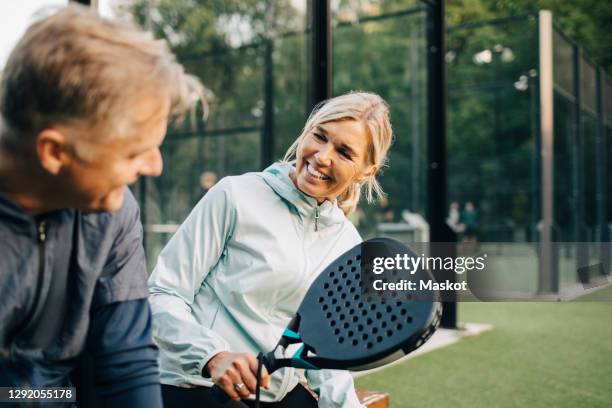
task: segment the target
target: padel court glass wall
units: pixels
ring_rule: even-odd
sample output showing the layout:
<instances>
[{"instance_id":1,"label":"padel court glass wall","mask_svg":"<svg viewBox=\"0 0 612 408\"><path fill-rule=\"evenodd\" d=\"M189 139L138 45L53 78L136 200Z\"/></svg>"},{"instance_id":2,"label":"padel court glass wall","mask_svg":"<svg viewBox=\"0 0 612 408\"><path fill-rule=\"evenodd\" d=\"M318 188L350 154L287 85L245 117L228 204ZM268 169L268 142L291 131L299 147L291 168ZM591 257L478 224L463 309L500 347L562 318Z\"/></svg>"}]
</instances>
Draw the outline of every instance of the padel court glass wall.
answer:
<instances>
[{"instance_id":1,"label":"padel court glass wall","mask_svg":"<svg viewBox=\"0 0 612 408\"><path fill-rule=\"evenodd\" d=\"M540 266L539 246L545 238L543 232L547 197L552 201L550 242L609 242L612 219L611 183L609 173L612 152L609 141L612 122L610 80L603 71L592 63L578 45L570 41L556 25L550 25L552 42L542 41L542 13L449 27L447 40L448 104L448 135L449 201L456 201L462 206L469 201L474 202L478 217L478 237L482 251L496 254L500 263L489 266L509 296L531 294L541 291L562 292L576 287L578 282L577 266L605 261L603 272L610 274L609 249L592 245L578 251L575 245L555 245L547 281L543 285ZM552 106L551 147L547 149L541 129L547 126L542 110ZM543 157L551 157L552 184L544 179ZM543 72L541 63L547 52L552 53L552 70ZM541 94L541 81L552 80L551 96Z\"/></svg>"},{"instance_id":2,"label":"padel court glass wall","mask_svg":"<svg viewBox=\"0 0 612 408\"><path fill-rule=\"evenodd\" d=\"M553 182L547 187L542 179L542 97L540 93L540 23L538 15L526 15L448 28L446 56L448 83L448 204L456 200L462 209L471 200L477 212L477 237L482 250L495 251L502 263L490 267L509 279L507 287L512 292L535 293L542 289L537 245L542 239L544 198L549 190L553 201L552 241L608 242L612 218L611 177L605 177L611 161L612 95L611 80L554 26L552 40L554 93L549 103L553 106ZM180 60L208 86L209 119L192 119L171 127L162 148L165 170L162 177L142 180L133 188L141 204L149 268L153 267L160 250L211 185L224 176L260 170L282 157L288 146L299 134L310 111L311 28L308 1L273 1L241 6L242 2L222 2L201 12L218 32L195 51L176 50ZM427 207L428 95L428 7L424 1L332 1L333 95L353 90L375 91L389 102L396 137L387 167L380 178L389 198L368 206L364 201L352 217L364 238L382 234L412 242L428 241ZM577 283L576 261L585 255L568 248L553 266L551 289L557 291ZM165 37L182 35L160 30Z\"/></svg>"},{"instance_id":3,"label":"padel court glass wall","mask_svg":"<svg viewBox=\"0 0 612 408\"><path fill-rule=\"evenodd\" d=\"M190 211L215 181L225 176L261 170L283 157L285 151L301 132L310 110L309 97L311 32L308 1L276 1L272 2L254 2L249 10L261 10L260 14L238 8L234 9L226 2L217 9L207 7L207 17L214 19L219 27L218 43L195 53L176 53L187 70L199 77L208 89L209 119L192 118L179 125L172 125L161 148L165 169L161 177L143 179L133 188L142 208L148 266L152 268L160 251ZM378 93L389 102L396 138L390 156L390 165L380 178L389 199L369 205L364 201L352 218L364 237L380 234L379 225L397 227L393 232L410 241L421 231L404 223L401 214L414 213L423 219L426 205L425 164L427 136L426 118L427 44L426 31L427 7L418 0L376 2L333 2L331 7L333 54L333 96L356 89ZM240 29L241 24L261 26L258 36L242 42L228 31ZM162 30L159 35L168 37Z\"/></svg>"},{"instance_id":4,"label":"padel court glass wall","mask_svg":"<svg viewBox=\"0 0 612 408\"><path fill-rule=\"evenodd\" d=\"M144 179L134 188L141 205L145 231L145 244L149 268L153 267L159 252L202 196L220 179L226 176L261 170L279 158L282 150L290 139L299 133L306 114L307 102L306 93L308 74L306 1L285 1L255 2L248 7L241 2L227 1L215 5L199 6L190 12L204 15L201 25L209 25L214 32L209 43L200 44L201 51L184 50L176 54L188 72L197 75L207 88L208 117L203 121L201 112L180 124L169 126L168 135L161 148L165 170L161 177Z\"/></svg>"}]
</instances>

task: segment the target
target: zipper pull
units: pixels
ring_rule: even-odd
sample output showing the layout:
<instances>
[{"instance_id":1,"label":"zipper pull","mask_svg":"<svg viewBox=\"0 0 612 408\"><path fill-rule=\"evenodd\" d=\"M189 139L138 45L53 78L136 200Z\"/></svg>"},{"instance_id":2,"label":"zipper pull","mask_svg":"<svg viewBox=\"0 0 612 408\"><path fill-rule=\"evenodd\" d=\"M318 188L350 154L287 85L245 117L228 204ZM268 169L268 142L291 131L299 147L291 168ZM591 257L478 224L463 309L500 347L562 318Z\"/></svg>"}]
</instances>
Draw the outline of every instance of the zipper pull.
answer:
<instances>
[{"instance_id":1,"label":"zipper pull","mask_svg":"<svg viewBox=\"0 0 612 408\"><path fill-rule=\"evenodd\" d=\"M315 207L315 232L318 231L319 212L319 207L317 204Z\"/></svg>"},{"instance_id":2,"label":"zipper pull","mask_svg":"<svg viewBox=\"0 0 612 408\"><path fill-rule=\"evenodd\" d=\"M38 226L38 237L40 242L45 242L46 238L46 225L45 221L41 221L39 225Z\"/></svg>"}]
</instances>

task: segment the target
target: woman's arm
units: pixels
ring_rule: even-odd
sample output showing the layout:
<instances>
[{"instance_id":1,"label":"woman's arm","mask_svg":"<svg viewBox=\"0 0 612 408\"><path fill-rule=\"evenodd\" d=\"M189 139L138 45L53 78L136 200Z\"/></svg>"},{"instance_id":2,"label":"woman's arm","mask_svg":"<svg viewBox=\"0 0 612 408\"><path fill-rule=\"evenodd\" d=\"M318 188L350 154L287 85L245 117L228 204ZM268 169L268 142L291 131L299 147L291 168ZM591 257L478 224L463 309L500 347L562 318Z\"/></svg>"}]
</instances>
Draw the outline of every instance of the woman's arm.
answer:
<instances>
[{"instance_id":1,"label":"woman's arm","mask_svg":"<svg viewBox=\"0 0 612 408\"><path fill-rule=\"evenodd\" d=\"M233 399L245 398L255 390L257 365L256 357L249 353L231 353L222 333L215 332L197 322L191 311L191 306L206 276L219 261L234 230L236 221L236 212L229 179L224 179L205 195L169 242L160 255L156 266L149 280L150 299L154 318L153 338L162 350L162 371L172 371L194 376L209 376ZM264 387L269 387L269 377L264 369L261 380ZM246 385L236 389L237 383Z\"/></svg>"},{"instance_id":2,"label":"woman's arm","mask_svg":"<svg viewBox=\"0 0 612 408\"><path fill-rule=\"evenodd\" d=\"M154 318L153 337L165 355L162 359L162 370L169 370L190 375L201 375L203 367L214 356L222 351L228 351L228 344L221 335L200 324L191 313L191 306L205 278L221 257L227 241L232 235L236 218L235 207L232 201L229 179L224 179L211 189L197 205L160 254L155 268L149 279L150 301Z\"/></svg>"}]
</instances>

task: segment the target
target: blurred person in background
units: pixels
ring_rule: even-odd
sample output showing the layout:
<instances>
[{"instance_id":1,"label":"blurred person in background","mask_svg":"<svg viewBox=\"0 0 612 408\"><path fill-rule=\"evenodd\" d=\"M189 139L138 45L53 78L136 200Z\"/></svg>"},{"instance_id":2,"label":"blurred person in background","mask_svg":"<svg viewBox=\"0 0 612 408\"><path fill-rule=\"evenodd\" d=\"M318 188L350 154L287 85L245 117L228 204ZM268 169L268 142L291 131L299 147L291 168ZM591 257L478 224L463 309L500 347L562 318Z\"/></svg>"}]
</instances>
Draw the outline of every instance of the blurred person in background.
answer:
<instances>
[{"instance_id":1,"label":"blurred person in background","mask_svg":"<svg viewBox=\"0 0 612 408\"><path fill-rule=\"evenodd\" d=\"M161 407L157 349L151 340L151 313L147 298L147 275L138 205L127 187L141 176L158 176L163 169L159 147L165 135L169 115L184 111L202 86L185 73L165 44L133 28L105 20L86 8L73 5L31 24L12 52L2 73L0 92L0 346L0 387L77 387L77 397L85 397L87 384L95 388L95 402L79 400L79 404L120 407Z\"/></svg>"},{"instance_id":2,"label":"blurred person in background","mask_svg":"<svg viewBox=\"0 0 612 408\"><path fill-rule=\"evenodd\" d=\"M213 171L204 171L200 176L199 180L201 189L202 195L207 193L217 182L218 178L217 174Z\"/></svg>"},{"instance_id":3,"label":"blurred person in background","mask_svg":"<svg viewBox=\"0 0 612 408\"><path fill-rule=\"evenodd\" d=\"M467 201L465 204L464 210L461 215L461 222L465 227L463 238L463 243L473 243L477 242L478 226L478 215L474 205L472 201Z\"/></svg>"},{"instance_id":4,"label":"blurred person in background","mask_svg":"<svg viewBox=\"0 0 612 408\"><path fill-rule=\"evenodd\" d=\"M446 222L449 227L457 234L461 234L465 229L465 225L460 222L461 219L460 206L459 202L455 201L450 202L448 217L446 218Z\"/></svg>"}]
</instances>

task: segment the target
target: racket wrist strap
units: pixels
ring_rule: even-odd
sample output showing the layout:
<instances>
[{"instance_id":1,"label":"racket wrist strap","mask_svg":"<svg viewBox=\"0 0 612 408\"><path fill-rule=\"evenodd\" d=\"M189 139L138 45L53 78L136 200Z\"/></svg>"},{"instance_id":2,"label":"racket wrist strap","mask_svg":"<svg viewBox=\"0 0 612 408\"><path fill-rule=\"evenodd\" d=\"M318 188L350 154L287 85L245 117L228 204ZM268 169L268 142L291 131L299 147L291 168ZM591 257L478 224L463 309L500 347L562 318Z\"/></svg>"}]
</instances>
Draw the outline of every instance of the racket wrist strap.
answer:
<instances>
[{"instance_id":1,"label":"racket wrist strap","mask_svg":"<svg viewBox=\"0 0 612 408\"><path fill-rule=\"evenodd\" d=\"M261 375L264 357L263 353L261 351L257 356L258 363L256 379L257 380L256 385L255 408L260 408L260 395L261 379Z\"/></svg>"}]
</instances>

